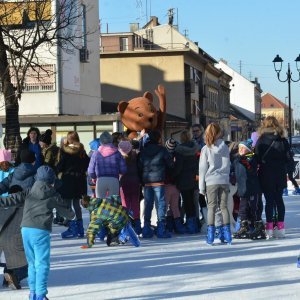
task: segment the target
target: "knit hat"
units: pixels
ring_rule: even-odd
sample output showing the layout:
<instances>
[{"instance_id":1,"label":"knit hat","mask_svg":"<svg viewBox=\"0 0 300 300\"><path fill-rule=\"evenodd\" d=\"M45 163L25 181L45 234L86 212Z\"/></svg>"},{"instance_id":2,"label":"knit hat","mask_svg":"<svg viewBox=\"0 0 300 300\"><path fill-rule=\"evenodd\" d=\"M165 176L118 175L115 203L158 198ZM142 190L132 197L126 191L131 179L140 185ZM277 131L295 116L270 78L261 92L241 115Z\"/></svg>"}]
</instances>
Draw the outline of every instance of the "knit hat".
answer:
<instances>
[{"instance_id":1,"label":"knit hat","mask_svg":"<svg viewBox=\"0 0 300 300\"><path fill-rule=\"evenodd\" d=\"M100 145L100 139L98 138L93 140L89 143L89 145L91 150L93 151L97 151Z\"/></svg>"},{"instance_id":2,"label":"knit hat","mask_svg":"<svg viewBox=\"0 0 300 300\"><path fill-rule=\"evenodd\" d=\"M251 153L252 149L252 143L253 143L252 139L248 139L248 140L240 142L239 145L240 146L242 146L249 150Z\"/></svg>"},{"instance_id":3,"label":"knit hat","mask_svg":"<svg viewBox=\"0 0 300 300\"><path fill-rule=\"evenodd\" d=\"M54 184L56 177L55 173L52 168L46 165L43 165L37 169L36 178L37 181L41 181L45 182L49 184Z\"/></svg>"},{"instance_id":4,"label":"knit hat","mask_svg":"<svg viewBox=\"0 0 300 300\"><path fill-rule=\"evenodd\" d=\"M10 162L12 158L11 150L1 149L0 150L0 162L6 161Z\"/></svg>"},{"instance_id":5,"label":"knit hat","mask_svg":"<svg viewBox=\"0 0 300 300\"><path fill-rule=\"evenodd\" d=\"M104 131L100 136L100 142L103 146L103 144L107 144L112 143L112 136L108 133L110 132Z\"/></svg>"},{"instance_id":6,"label":"knit hat","mask_svg":"<svg viewBox=\"0 0 300 300\"><path fill-rule=\"evenodd\" d=\"M50 129L48 129L40 136L39 141L40 141L48 145L52 144L51 143L52 137L51 139L52 134L52 130Z\"/></svg>"},{"instance_id":7,"label":"knit hat","mask_svg":"<svg viewBox=\"0 0 300 300\"><path fill-rule=\"evenodd\" d=\"M132 144L128 141L120 141L119 145L118 143L118 148L120 152L123 156L127 155L131 152L132 148Z\"/></svg>"},{"instance_id":8,"label":"knit hat","mask_svg":"<svg viewBox=\"0 0 300 300\"><path fill-rule=\"evenodd\" d=\"M20 154L20 157L21 163L31 163L35 162L36 158L35 157L35 153L31 151L28 149L23 149Z\"/></svg>"},{"instance_id":9,"label":"knit hat","mask_svg":"<svg viewBox=\"0 0 300 300\"><path fill-rule=\"evenodd\" d=\"M177 145L176 141L172 138L170 138L166 140L165 145L166 149L170 152L174 152Z\"/></svg>"}]
</instances>

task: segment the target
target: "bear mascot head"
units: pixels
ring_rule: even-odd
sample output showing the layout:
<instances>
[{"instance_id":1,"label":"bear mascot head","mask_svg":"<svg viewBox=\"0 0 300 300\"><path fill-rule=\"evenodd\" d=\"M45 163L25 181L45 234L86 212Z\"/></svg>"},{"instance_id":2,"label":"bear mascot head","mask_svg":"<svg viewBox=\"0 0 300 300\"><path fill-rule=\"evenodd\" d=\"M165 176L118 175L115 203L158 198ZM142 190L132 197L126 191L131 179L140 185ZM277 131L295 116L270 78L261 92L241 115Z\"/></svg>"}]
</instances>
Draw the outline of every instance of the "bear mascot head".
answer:
<instances>
[{"instance_id":1,"label":"bear mascot head","mask_svg":"<svg viewBox=\"0 0 300 300\"><path fill-rule=\"evenodd\" d=\"M158 85L158 88L154 91L158 97L159 101L159 110L153 104L153 95L148 91L141 97L134 98L128 101L120 101L118 105L118 111L120 112L121 120L124 125L127 129L129 134L128 136L132 139L137 137L137 132L144 130L147 132L149 130L159 130L161 133L164 127L166 110L166 102L165 89L162 85Z\"/></svg>"}]
</instances>

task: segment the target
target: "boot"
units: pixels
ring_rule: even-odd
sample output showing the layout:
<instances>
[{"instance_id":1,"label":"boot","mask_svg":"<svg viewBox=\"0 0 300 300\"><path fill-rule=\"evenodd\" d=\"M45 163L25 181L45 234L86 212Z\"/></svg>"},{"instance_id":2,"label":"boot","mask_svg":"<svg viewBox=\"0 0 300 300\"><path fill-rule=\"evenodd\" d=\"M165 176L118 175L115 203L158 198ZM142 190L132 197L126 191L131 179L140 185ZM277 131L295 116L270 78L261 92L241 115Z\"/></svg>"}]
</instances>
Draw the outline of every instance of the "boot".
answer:
<instances>
[{"instance_id":1,"label":"boot","mask_svg":"<svg viewBox=\"0 0 300 300\"><path fill-rule=\"evenodd\" d=\"M77 223L78 237L82 238L84 237L84 233L83 220L77 220L76 223Z\"/></svg>"},{"instance_id":2,"label":"boot","mask_svg":"<svg viewBox=\"0 0 300 300\"><path fill-rule=\"evenodd\" d=\"M277 229L274 229L274 237L277 238L284 238L285 236L285 229L284 222L278 222L277 225Z\"/></svg>"},{"instance_id":3,"label":"boot","mask_svg":"<svg viewBox=\"0 0 300 300\"><path fill-rule=\"evenodd\" d=\"M144 226L142 230L142 234L143 238L152 238L154 233L153 232L153 228L152 230L150 222L145 222Z\"/></svg>"},{"instance_id":4,"label":"boot","mask_svg":"<svg viewBox=\"0 0 300 300\"><path fill-rule=\"evenodd\" d=\"M187 218L186 221L186 232L189 234L195 234L196 232L196 218L194 217L189 217L191 218Z\"/></svg>"},{"instance_id":5,"label":"boot","mask_svg":"<svg viewBox=\"0 0 300 300\"><path fill-rule=\"evenodd\" d=\"M107 230L105 226L103 226L99 229L101 230L97 233L97 237L102 241L104 241L104 240L107 235Z\"/></svg>"},{"instance_id":6,"label":"boot","mask_svg":"<svg viewBox=\"0 0 300 300\"><path fill-rule=\"evenodd\" d=\"M232 242L232 237L230 228L230 224L226 224L228 225L224 225L223 228L224 235L225 241L229 244L233 243Z\"/></svg>"},{"instance_id":7,"label":"boot","mask_svg":"<svg viewBox=\"0 0 300 300\"><path fill-rule=\"evenodd\" d=\"M29 300L36 300L36 293L34 291L30 291L29 298Z\"/></svg>"},{"instance_id":8,"label":"boot","mask_svg":"<svg viewBox=\"0 0 300 300\"><path fill-rule=\"evenodd\" d=\"M120 243L125 244L129 239L128 233L126 225L125 225L120 232L119 236L118 237Z\"/></svg>"},{"instance_id":9,"label":"boot","mask_svg":"<svg viewBox=\"0 0 300 300\"><path fill-rule=\"evenodd\" d=\"M166 229L170 232L172 233L174 230L174 220L173 216L167 216L166 219Z\"/></svg>"},{"instance_id":10,"label":"boot","mask_svg":"<svg viewBox=\"0 0 300 300\"><path fill-rule=\"evenodd\" d=\"M250 234L250 238L253 240L264 239L266 239L266 235L264 226L263 221L256 221L255 223L255 227L253 232Z\"/></svg>"},{"instance_id":11,"label":"boot","mask_svg":"<svg viewBox=\"0 0 300 300\"><path fill-rule=\"evenodd\" d=\"M274 237L274 235L273 222L267 222L266 225L266 239L269 239Z\"/></svg>"},{"instance_id":12,"label":"boot","mask_svg":"<svg viewBox=\"0 0 300 300\"><path fill-rule=\"evenodd\" d=\"M143 234L142 233L141 223L140 219L135 219L134 222L134 229L137 235Z\"/></svg>"},{"instance_id":13,"label":"boot","mask_svg":"<svg viewBox=\"0 0 300 300\"><path fill-rule=\"evenodd\" d=\"M69 226L67 230L65 232L61 233L61 237L64 239L65 238L74 238L76 237L77 239L78 235L77 222L74 220L73 220L69 222Z\"/></svg>"},{"instance_id":14,"label":"boot","mask_svg":"<svg viewBox=\"0 0 300 300\"><path fill-rule=\"evenodd\" d=\"M215 226L211 225L207 226L207 244L212 245L214 241L215 233Z\"/></svg>"},{"instance_id":15,"label":"boot","mask_svg":"<svg viewBox=\"0 0 300 300\"><path fill-rule=\"evenodd\" d=\"M175 232L178 234L182 234L186 233L186 229L184 225L182 224L182 220L179 216L179 218L174 219L175 228Z\"/></svg>"},{"instance_id":16,"label":"boot","mask_svg":"<svg viewBox=\"0 0 300 300\"><path fill-rule=\"evenodd\" d=\"M295 190L291 193L294 195L300 195L300 188L299 187L295 188Z\"/></svg>"},{"instance_id":17,"label":"boot","mask_svg":"<svg viewBox=\"0 0 300 300\"><path fill-rule=\"evenodd\" d=\"M223 226L217 226L216 228L215 235L221 242L222 243L226 242L225 241L224 235Z\"/></svg>"},{"instance_id":18,"label":"boot","mask_svg":"<svg viewBox=\"0 0 300 300\"><path fill-rule=\"evenodd\" d=\"M286 188L284 188L283 192L283 196L288 196L288 189Z\"/></svg>"},{"instance_id":19,"label":"boot","mask_svg":"<svg viewBox=\"0 0 300 300\"><path fill-rule=\"evenodd\" d=\"M241 222L240 228L237 232L236 231L233 235L234 238L239 239L245 239L249 238L249 224L247 220L245 220Z\"/></svg>"},{"instance_id":20,"label":"boot","mask_svg":"<svg viewBox=\"0 0 300 300\"><path fill-rule=\"evenodd\" d=\"M18 280L17 276L13 273L8 273L9 271L4 273L4 277L8 285L8 287L14 290L16 290L21 289L20 282Z\"/></svg>"},{"instance_id":21,"label":"boot","mask_svg":"<svg viewBox=\"0 0 300 300\"><path fill-rule=\"evenodd\" d=\"M241 221L239 217L238 216L236 223L234 232L235 231L236 232L240 230L241 225Z\"/></svg>"},{"instance_id":22,"label":"boot","mask_svg":"<svg viewBox=\"0 0 300 300\"><path fill-rule=\"evenodd\" d=\"M166 230L166 228L165 221L159 221L157 225L157 238L171 238L171 233Z\"/></svg>"},{"instance_id":23,"label":"boot","mask_svg":"<svg viewBox=\"0 0 300 300\"><path fill-rule=\"evenodd\" d=\"M127 228L126 229L129 237L129 241L136 247L139 247L140 245L140 241L138 236L132 227L129 221L128 224L126 226Z\"/></svg>"},{"instance_id":24,"label":"boot","mask_svg":"<svg viewBox=\"0 0 300 300\"><path fill-rule=\"evenodd\" d=\"M107 235L107 237L106 242L107 246L118 246L119 244L119 238L118 234L112 234L110 231Z\"/></svg>"}]
</instances>

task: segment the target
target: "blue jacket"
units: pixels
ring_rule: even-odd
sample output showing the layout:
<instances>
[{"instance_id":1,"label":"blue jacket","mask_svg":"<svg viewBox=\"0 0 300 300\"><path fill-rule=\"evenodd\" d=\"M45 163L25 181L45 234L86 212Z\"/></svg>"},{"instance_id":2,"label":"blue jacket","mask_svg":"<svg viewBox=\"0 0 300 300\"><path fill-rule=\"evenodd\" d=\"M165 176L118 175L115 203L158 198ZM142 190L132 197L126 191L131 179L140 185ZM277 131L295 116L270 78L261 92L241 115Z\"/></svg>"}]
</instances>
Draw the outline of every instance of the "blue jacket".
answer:
<instances>
[{"instance_id":1,"label":"blue jacket","mask_svg":"<svg viewBox=\"0 0 300 300\"><path fill-rule=\"evenodd\" d=\"M0 183L0 194L2 194L8 192L10 187L14 185L18 185L22 187L23 190L27 189L32 187L35 181L36 168L32 164L28 163L22 163L16 167L13 173L12 173L1 182Z\"/></svg>"}]
</instances>

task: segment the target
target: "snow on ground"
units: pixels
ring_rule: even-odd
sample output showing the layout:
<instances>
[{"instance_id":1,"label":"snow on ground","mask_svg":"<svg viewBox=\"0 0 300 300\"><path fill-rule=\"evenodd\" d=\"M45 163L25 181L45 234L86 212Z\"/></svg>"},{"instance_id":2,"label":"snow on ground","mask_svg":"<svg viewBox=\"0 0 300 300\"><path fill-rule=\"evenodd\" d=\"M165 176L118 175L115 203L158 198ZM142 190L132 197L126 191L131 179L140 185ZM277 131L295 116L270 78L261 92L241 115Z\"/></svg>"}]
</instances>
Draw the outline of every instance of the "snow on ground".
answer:
<instances>
[{"instance_id":1,"label":"snow on ground","mask_svg":"<svg viewBox=\"0 0 300 300\"><path fill-rule=\"evenodd\" d=\"M51 267L49 282L49 299L89 299L94 300L101 299L146 299L150 300L165 299L228 299L232 300L249 299L261 300L272 299L300 299L300 270L296 266L297 257L300 252L300 196L285 197L286 209L286 238L281 240L257 241L242 240L236 241L230 246L217 244L213 246L206 246L204 235L175 235L170 239L162 239L142 240L142 246L138 248L128 245L108 248L104 242L98 242L94 248L85 250L79 248L84 243L84 239L61 240L59 233L65 228L57 226L53 227ZM22 290L14 291L0 288L0 299L27 299L29 290L25 279ZM85 226L89 217L85 214Z\"/></svg>"}]
</instances>

